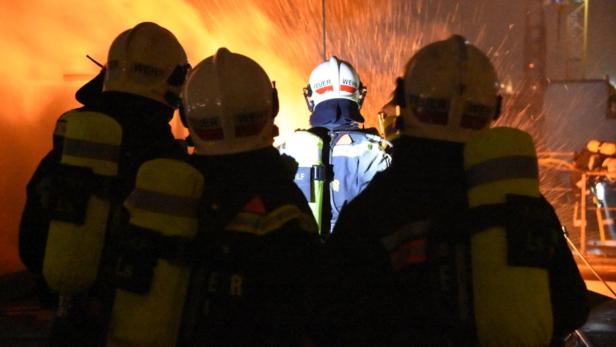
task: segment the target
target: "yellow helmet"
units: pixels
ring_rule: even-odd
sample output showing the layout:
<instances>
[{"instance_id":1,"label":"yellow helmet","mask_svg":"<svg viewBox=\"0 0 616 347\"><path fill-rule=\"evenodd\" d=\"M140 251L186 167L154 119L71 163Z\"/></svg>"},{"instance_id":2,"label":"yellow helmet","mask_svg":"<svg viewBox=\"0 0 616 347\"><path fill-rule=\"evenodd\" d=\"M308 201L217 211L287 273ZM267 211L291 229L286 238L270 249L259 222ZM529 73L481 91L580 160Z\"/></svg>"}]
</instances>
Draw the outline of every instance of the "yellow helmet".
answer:
<instances>
[{"instance_id":1,"label":"yellow helmet","mask_svg":"<svg viewBox=\"0 0 616 347\"><path fill-rule=\"evenodd\" d=\"M112 91L123 92L141 96L157 101L174 109L178 107L180 102L180 92L190 66L188 63L186 53L174 35L166 29L154 23L144 22L120 34L112 43L108 55L107 70L103 86L103 91Z\"/></svg>"},{"instance_id":2,"label":"yellow helmet","mask_svg":"<svg viewBox=\"0 0 616 347\"><path fill-rule=\"evenodd\" d=\"M496 118L500 111L500 97L498 93L498 82L495 70L488 57L480 50L466 41L462 36L454 35L448 39L430 44L419 50L409 61L406 66L404 78L399 78L393 100L399 107L401 119L399 126L402 135L457 142L465 142L478 130L488 127L492 120Z\"/></svg>"},{"instance_id":3,"label":"yellow helmet","mask_svg":"<svg viewBox=\"0 0 616 347\"><path fill-rule=\"evenodd\" d=\"M221 155L245 152L272 146L274 134L274 118L278 111L278 102L277 93L268 76L260 65L246 56L234 53L225 48L220 48L215 55L207 58L198 64L189 75L183 90L183 101L182 116L190 131L190 136L195 146L197 155Z\"/></svg>"}]
</instances>

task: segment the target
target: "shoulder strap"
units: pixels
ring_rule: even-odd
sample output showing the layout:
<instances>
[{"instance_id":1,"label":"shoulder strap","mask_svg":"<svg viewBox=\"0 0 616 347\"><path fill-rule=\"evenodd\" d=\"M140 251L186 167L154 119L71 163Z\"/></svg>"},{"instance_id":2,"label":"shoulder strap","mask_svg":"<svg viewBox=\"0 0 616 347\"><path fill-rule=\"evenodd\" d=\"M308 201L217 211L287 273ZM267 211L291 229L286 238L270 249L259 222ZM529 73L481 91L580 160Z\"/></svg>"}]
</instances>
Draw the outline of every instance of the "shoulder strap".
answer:
<instances>
[{"instance_id":1,"label":"shoulder strap","mask_svg":"<svg viewBox=\"0 0 616 347\"><path fill-rule=\"evenodd\" d=\"M322 235L328 235L325 231L329 231L331 227L332 210L331 207L331 193L329 187L334 175L333 165L331 163L331 155L332 145L334 140L332 132L325 128L319 127L315 127L307 130L323 139L322 160L324 166L323 185L324 187L322 196L321 219L320 226L319 226Z\"/></svg>"}]
</instances>

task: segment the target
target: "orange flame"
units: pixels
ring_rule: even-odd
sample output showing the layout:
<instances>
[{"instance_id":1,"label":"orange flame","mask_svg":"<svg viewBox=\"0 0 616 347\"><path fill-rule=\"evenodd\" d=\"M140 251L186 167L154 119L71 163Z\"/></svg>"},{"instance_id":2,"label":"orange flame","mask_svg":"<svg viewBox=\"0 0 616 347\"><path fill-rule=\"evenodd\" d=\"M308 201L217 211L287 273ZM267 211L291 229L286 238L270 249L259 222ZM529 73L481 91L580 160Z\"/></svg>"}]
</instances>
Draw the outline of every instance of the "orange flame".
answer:
<instances>
[{"instance_id":1,"label":"orange flame","mask_svg":"<svg viewBox=\"0 0 616 347\"><path fill-rule=\"evenodd\" d=\"M0 97L11 107L4 107L2 116L4 145L2 149L3 164L0 173L2 190L0 220L4 221L0 235L0 273L14 271L20 267L17 254L17 234L19 217L23 206L25 186L39 160L50 148L52 127L61 113L77 105L73 94L81 84L98 72L98 68L84 57L89 54L104 64L109 44L119 33L143 21L154 21L172 31L187 50L191 63L195 64L215 52L217 48L225 46L234 51L248 55L260 63L277 83L281 100L281 115L278 120L279 126L286 131L305 125L295 121L303 114L293 110L303 110L301 88L304 83L303 73L294 62L285 61L276 51L289 38L281 37L267 15L250 1L231 4L221 1L208 4L195 4L171 0L154 2L139 0L128 2L111 0L94 2L69 1L57 3L38 1L6 4L0 13L3 55L0 71Z\"/></svg>"}]
</instances>

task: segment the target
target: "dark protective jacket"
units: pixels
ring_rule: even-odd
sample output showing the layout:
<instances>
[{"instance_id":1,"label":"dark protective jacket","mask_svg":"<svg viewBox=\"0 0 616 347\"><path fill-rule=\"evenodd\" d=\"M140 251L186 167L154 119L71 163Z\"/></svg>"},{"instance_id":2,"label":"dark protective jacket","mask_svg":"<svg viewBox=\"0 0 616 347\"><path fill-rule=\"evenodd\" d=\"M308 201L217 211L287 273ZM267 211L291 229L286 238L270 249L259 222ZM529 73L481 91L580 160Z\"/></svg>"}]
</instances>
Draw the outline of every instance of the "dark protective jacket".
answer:
<instances>
[{"instance_id":1,"label":"dark protective jacket","mask_svg":"<svg viewBox=\"0 0 616 347\"><path fill-rule=\"evenodd\" d=\"M241 154L208 157L195 155L189 160L204 176L205 182L199 232L196 243L201 255L193 272L180 335L180 346L298 346L303 336L306 314L305 290L310 280L310 270L319 243L314 220L303 196L292 180L292 172L275 149L269 148Z\"/></svg>"},{"instance_id":2,"label":"dark protective jacket","mask_svg":"<svg viewBox=\"0 0 616 347\"><path fill-rule=\"evenodd\" d=\"M322 229L332 232L342 208L367 187L375 174L387 168L391 162L391 158L385 150L387 145L375 129L361 129L358 124L363 123L364 119L359 112L358 105L354 101L343 99L334 99L321 102L310 116L310 123L312 127L308 131L318 136L323 140L322 161L326 165L325 176L326 187L324 192L322 212ZM309 183L306 189L302 189L306 198L310 200ZM301 180L295 179L299 187L307 186ZM293 157L294 153L284 152Z\"/></svg>"},{"instance_id":3,"label":"dark protective jacket","mask_svg":"<svg viewBox=\"0 0 616 347\"><path fill-rule=\"evenodd\" d=\"M336 341L342 345L417 346L473 346L475 339L472 315L472 291L460 281L462 275L470 273L469 260L455 261L455 254L468 254L468 234L463 226L466 217L467 201L462 144L404 137L394 143L393 164L389 169L377 175L367 189L348 205L341 215L320 266L326 278L324 286L331 287L333 291L324 296L316 296L316 321L328 323L318 329L324 346ZM555 253L548 268L553 312L555 341L582 325L588 313L585 286L562 234L558 234ZM397 255L385 248L394 232L414 228L418 233L415 241L411 241L404 257L407 266L396 269ZM557 230L561 228L552 209L549 217ZM431 221L431 227L422 229L423 221ZM466 253L458 253L457 249L466 249Z\"/></svg>"},{"instance_id":4,"label":"dark protective jacket","mask_svg":"<svg viewBox=\"0 0 616 347\"><path fill-rule=\"evenodd\" d=\"M66 316L54 320L50 333L50 346L69 346L100 345L104 343L105 331L114 291L108 284L113 273L114 257L114 235L129 219L122 203L133 189L138 168L145 161L159 157L186 158L186 149L175 140L168 123L173 113L172 108L142 97L122 93L108 92L88 100L88 104L82 108L68 112L83 112L90 111L103 113L114 118L122 126L122 141L118 163L118 174L110 188L111 207L108 222L105 244L99 268L99 280L89 291L73 298L74 302L68 309ZM47 286L42 275L43 262L51 216L50 199L50 189L56 173L60 168L63 143L63 117L57 121L53 149L40 163L27 187L27 199L20 225L19 240L20 257L28 270L38 275L39 297L54 306L53 294Z\"/></svg>"},{"instance_id":5,"label":"dark protective jacket","mask_svg":"<svg viewBox=\"0 0 616 347\"><path fill-rule=\"evenodd\" d=\"M97 98L86 98L88 105L68 112L80 112L89 111L100 112L111 116L119 122L123 129L122 147L119 162L118 180L114 182L113 200L120 204L132 190L138 168L145 161L160 157L184 158L186 151L174 138L168 123L173 112L170 108L145 98L121 93L105 93ZM50 219L49 202L49 192L52 176L58 165L61 157L63 140L62 127L63 120L61 116L56 125L52 150L46 155L37 168L27 187L27 200L21 220L19 236L19 255L28 270L38 274L42 273L42 266Z\"/></svg>"}]
</instances>

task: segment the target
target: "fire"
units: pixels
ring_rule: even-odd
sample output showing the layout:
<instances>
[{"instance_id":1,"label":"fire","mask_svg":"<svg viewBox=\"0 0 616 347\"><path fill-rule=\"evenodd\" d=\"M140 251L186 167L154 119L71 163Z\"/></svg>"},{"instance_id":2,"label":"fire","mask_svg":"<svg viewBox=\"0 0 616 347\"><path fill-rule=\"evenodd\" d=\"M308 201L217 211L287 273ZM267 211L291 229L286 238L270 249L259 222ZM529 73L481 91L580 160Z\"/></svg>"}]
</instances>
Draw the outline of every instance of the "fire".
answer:
<instances>
[{"instance_id":1,"label":"fire","mask_svg":"<svg viewBox=\"0 0 616 347\"><path fill-rule=\"evenodd\" d=\"M98 73L98 68L84 57L87 53L104 64L108 47L116 35L142 21L153 21L167 28L175 34L187 51L190 62L194 65L221 47L249 56L261 64L277 85L282 108L276 120L282 134L308 126L308 115L302 93L311 69L323 60L321 0L243 0L235 1L213 0L163 0L154 2L143 0L68 1L56 2L43 1L11 2L4 0L0 14L0 29L3 55L0 67L0 96L5 102L1 115L3 142L2 150L0 217L3 223L0 235L0 274L21 268L17 254L18 223L25 196L25 187L38 162L50 148L52 127L62 112L77 106L74 93L88 78ZM415 51L430 42L445 38L462 29L461 5L447 6L438 1L406 1L384 0L365 2L349 0L332 0L327 2L327 56L335 55L354 64L368 89L367 99L362 110L369 126L376 126L376 113L389 98L396 78L402 74L404 65ZM509 34L504 37L501 45L483 47L487 30L482 26L469 40L486 50L493 59L501 76L506 76L515 63L511 61L507 51ZM178 122L174 122L177 136L184 135Z\"/></svg>"},{"instance_id":2,"label":"fire","mask_svg":"<svg viewBox=\"0 0 616 347\"><path fill-rule=\"evenodd\" d=\"M186 49L191 63L195 64L224 46L236 52L248 55L260 63L277 83L281 101L281 113L278 124L287 131L307 124L294 121L303 115L304 102L301 96L301 89L304 83L304 72L292 61L287 61L279 54L280 44L292 39L281 35L267 14L251 1L230 4L226 2L194 3L170 0L154 2L138 0L130 2L117 1L82 2L72 1L57 3L38 1L17 4L5 2L2 6L0 30L2 34L3 62L0 66L0 95L5 102L1 118L4 143L2 150L3 163L0 175L2 188L0 218L4 222L0 236L0 274L21 268L17 253L18 222L25 198L25 187L38 162L50 148L53 125L61 113L78 105L73 94L85 81L98 72L98 68L84 57L87 53L104 64L109 44L121 32L143 21L153 21L167 28L175 34ZM182 130L176 125L176 131L179 136Z\"/></svg>"}]
</instances>

